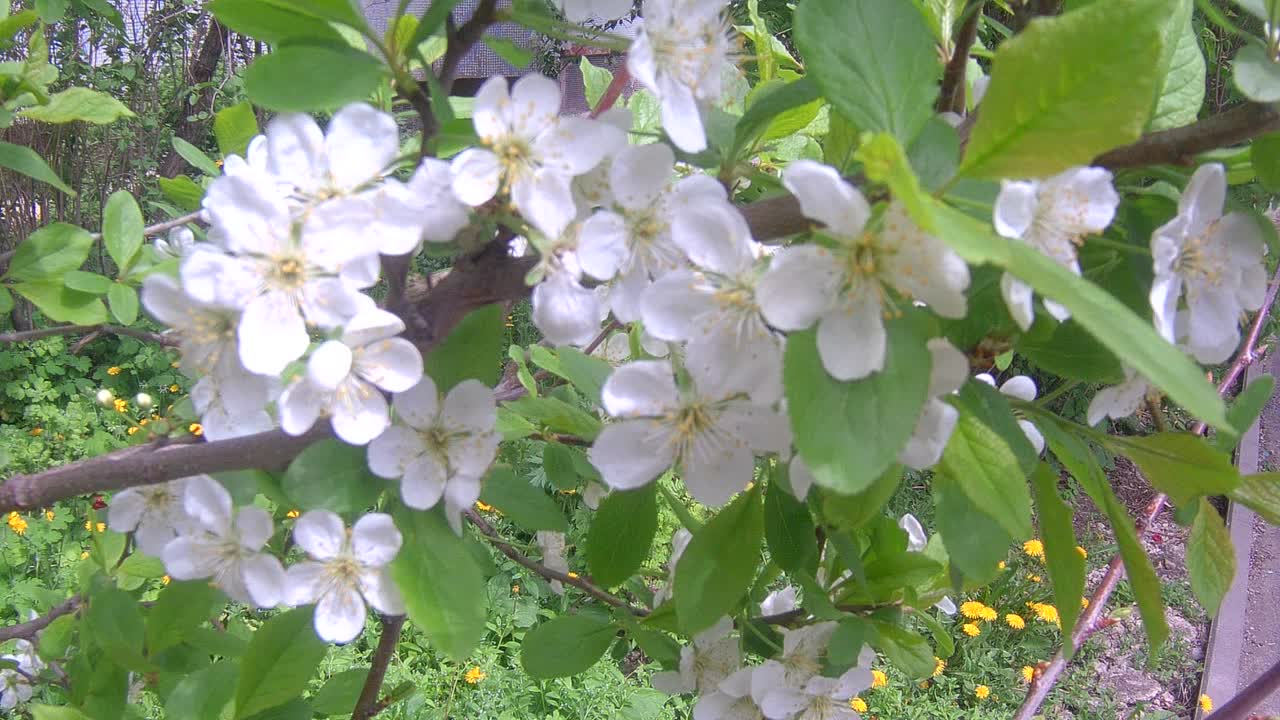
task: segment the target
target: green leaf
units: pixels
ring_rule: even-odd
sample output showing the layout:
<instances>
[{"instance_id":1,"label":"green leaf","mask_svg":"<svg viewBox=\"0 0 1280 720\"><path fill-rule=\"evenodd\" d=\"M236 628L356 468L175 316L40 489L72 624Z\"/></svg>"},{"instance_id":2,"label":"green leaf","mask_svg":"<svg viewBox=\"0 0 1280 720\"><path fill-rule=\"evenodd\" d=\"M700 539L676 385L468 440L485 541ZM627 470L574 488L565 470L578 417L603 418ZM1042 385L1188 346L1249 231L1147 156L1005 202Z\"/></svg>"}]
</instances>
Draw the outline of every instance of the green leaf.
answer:
<instances>
[{"instance_id":1,"label":"green leaf","mask_svg":"<svg viewBox=\"0 0 1280 720\"><path fill-rule=\"evenodd\" d=\"M740 495L713 518L694 533L675 569L674 600L680 627L685 634L693 635L712 626L723 616L732 612L748 589L754 577L759 558L763 527L759 487L756 486Z\"/></svg>"},{"instance_id":2,"label":"green leaf","mask_svg":"<svg viewBox=\"0 0 1280 720\"><path fill-rule=\"evenodd\" d=\"M764 494L764 531L770 558L782 569L789 572L801 570L811 575L816 573L818 556L814 523L807 506L792 495L779 480L781 475L786 472L786 466L779 462Z\"/></svg>"},{"instance_id":3,"label":"green leaf","mask_svg":"<svg viewBox=\"0 0 1280 720\"><path fill-rule=\"evenodd\" d=\"M50 185L73 198L77 193L64 183L37 152L28 147L0 141L0 166Z\"/></svg>"},{"instance_id":4,"label":"green leaf","mask_svg":"<svg viewBox=\"0 0 1280 720\"><path fill-rule=\"evenodd\" d=\"M919 11L906 2L851 2L847 0L805 0L795 10L795 40L808 70L833 106L861 130L890 132L906 145L916 136L933 114L941 68L930 31Z\"/></svg>"},{"instance_id":5,"label":"green leaf","mask_svg":"<svg viewBox=\"0 0 1280 720\"><path fill-rule=\"evenodd\" d=\"M118 322L126 326L133 324L137 319L139 308L139 302L137 292L133 287L120 283L113 283L108 291L107 298L111 312Z\"/></svg>"},{"instance_id":6,"label":"green leaf","mask_svg":"<svg viewBox=\"0 0 1280 720\"><path fill-rule=\"evenodd\" d=\"M1186 506L1202 496L1227 494L1240 484L1240 475L1226 454L1214 449L1203 437L1188 433L1165 432L1143 437L1125 438L1116 437L1111 439L1110 446L1113 451L1124 454L1138 466L1151 484L1168 495L1175 505Z\"/></svg>"},{"instance_id":7,"label":"green leaf","mask_svg":"<svg viewBox=\"0 0 1280 720\"><path fill-rule=\"evenodd\" d=\"M858 657L863 647L874 633L874 627L866 620L856 617L849 617L840 621L833 633L828 644L823 672L825 677L839 677L858 662Z\"/></svg>"},{"instance_id":8,"label":"green leaf","mask_svg":"<svg viewBox=\"0 0 1280 720\"><path fill-rule=\"evenodd\" d=\"M99 274L77 270L73 270L63 275L63 283L70 289L99 296L104 295L108 292L114 283L111 279Z\"/></svg>"},{"instance_id":9,"label":"green leaf","mask_svg":"<svg viewBox=\"0 0 1280 720\"><path fill-rule=\"evenodd\" d=\"M759 139L769 139L789 136L801 130L811 122L821 106L821 90L807 75L792 82L776 80L758 85L753 89L750 105L736 125L734 142L735 156L745 149L750 147Z\"/></svg>"},{"instance_id":10,"label":"green leaf","mask_svg":"<svg viewBox=\"0 0 1280 720\"><path fill-rule=\"evenodd\" d=\"M225 657L242 657L248 649L248 642L230 633L209 628L196 627L186 633L185 641L193 647L204 651L210 654Z\"/></svg>"},{"instance_id":11,"label":"green leaf","mask_svg":"<svg viewBox=\"0 0 1280 720\"><path fill-rule=\"evenodd\" d=\"M986 583L998 573L998 563L1005 558L1013 538L981 508L973 503L955 478L943 469L934 473L932 491L936 512L936 521L953 568L977 583Z\"/></svg>"},{"instance_id":12,"label":"green leaf","mask_svg":"<svg viewBox=\"0 0 1280 720\"><path fill-rule=\"evenodd\" d=\"M38 650L40 657L47 661L54 661L63 659L72 642L73 637L78 627L78 619L73 615L64 615L53 620L38 636Z\"/></svg>"},{"instance_id":13,"label":"green leaf","mask_svg":"<svg viewBox=\"0 0 1280 720\"><path fill-rule=\"evenodd\" d=\"M1013 539L1029 538L1032 534L1030 496L1026 481L1026 475L1013 448L1019 439L1026 441L1015 423L1009 423L1003 428L992 427L976 410L977 402L956 402L960 415L956 427L943 453L939 469L954 479L974 506L999 525Z\"/></svg>"},{"instance_id":14,"label":"green leaf","mask_svg":"<svg viewBox=\"0 0 1280 720\"><path fill-rule=\"evenodd\" d=\"M15 280L42 281L56 280L60 283L63 275L70 271L79 269L86 259L93 244L92 236L81 228L65 223L52 223L33 232L18 246L4 276Z\"/></svg>"},{"instance_id":15,"label":"green leaf","mask_svg":"<svg viewBox=\"0 0 1280 720\"><path fill-rule=\"evenodd\" d=\"M1017 350L1035 365L1056 375L1090 382L1115 383L1124 378L1119 359L1073 319L1059 323L1045 314L1040 314L1030 332L1017 341Z\"/></svg>"},{"instance_id":16,"label":"green leaf","mask_svg":"<svg viewBox=\"0 0 1280 720\"><path fill-rule=\"evenodd\" d=\"M321 689L310 698L310 703L316 714L327 716L336 715L351 715L369 673L370 667L355 667L336 674L329 678Z\"/></svg>"},{"instance_id":17,"label":"green leaf","mask_svg":"<svg viewBox=\"0 0 1280 720\"><path fill-rule=\"evenodd\" d=\"M1081 612L1080 599L1083 595L1085 584L1085 561L1077 550L1077 543L1072 521L1073 511L1059 496L1057 491L1058 475L1043 461L1037 466L1032 478L1046 563L1053 585L1054 597L1059 613L1063 638L1071 637L1077 619ZM1071 643L1064 643L1064 652L1070 657L1074 649Z\"/></svg>"},{"instance_id":18,"label":"green leaf","mask_svg":"<svg viewBox=\"0 0 1280 720\"><path fill-rule=\"evenodd\" d=\"M466 315L438 346L425 357L425 372L432 377L441 393L446 393L464 379L476 379L488 386L495 386L501 374L501 360L505 339L505 329L501 305L491 304L472 311Z\"/></svg>"},{"instance_id":19,"label":"green leaf","mask_svg":"<svg viewBox=\"0 0 1280 720\"><path fill-rule=\"evenodd\" d=\"M1228 409L1228 418L1232 428L1239 428L1244 433L1256 423L1262 411L1274 393L1276 382L1271 375L1259 375L1242 390ZM1227 430L1219 430L1209 443L1223 453L1231 453L1239 440L1239 435Z\"/></svg>"},{"instance_id":20,"label":"green leaf","mask_svg":"<svg viewBox=\"0 0 1280 720\"><path fill-rule=\"evenodd\" d=\"M516 477L509 466L495 465L484 480L480 500L497 508L516 524L529 531L547 530L559 532L568 532L568 525L563 513L550 496L524 479Z\"/></svg>"},{"instance_id":21,"label":"green leaf","mask_svg":"<svg viewBox=\"0 0 1280 720\"><path fill-rule=\"evenodd\" d=\"M1192 589L1210 618L1217 616L1223 598L1229 589L1236 570L1235 554L1229 531L1217 509L1206 499L1200 498L1198 511L1192 525L1187 545L1186 563Z\"/></svg>"},{"instance_id":22,"label":"green leaf","mask_svg":"<svg viewBox=\"0 0 1280 720\"><path fill-rule=\"evenodd\" d=\"M1162 21L1168 12L1166 0L1133 0L1129 2L1101 2L1052 18L1040 18L1030 23L1024 31L1000 44L993 63L990 81L959 172L966 175L996 179L1048 176L1076 165L1086 165L1101 152L1136 141L1147 124L1161 79L1159 64L1163 46Z\"/></svg>"},{"instance_id":23,"label":"green leaf","mask_svg":"<svg viewBox=\"0 0 1280 720\"><path fill-rule=\"evenodd\" d=\"M221 592L204 581L180 582L175 580L162 590L148 615L145 634L148 652L153 655L182 641L188 631L208 620L214 608L224 600Z\"/></svg>"},{"instance_id":24,"label":"green leaf","mask_svg":"<svg viewBox=\"0 0 1280 720\"><path fill-rule=\"evenodd\" d=\"M251 139L259 133L258 124L251 105L246 101L219 110L214 116L214 128L215 138L220 152L224 157L232 155L244 156Z\"/></svg>"},{"instance_id":25,"label":"green leaf","mask_svg":"<svg viewBox=\"0 0 1280 720\"><path fill-rule=\"evenodd\" d=\"M247 720L312 720L314 712L309 704L301 698L295 698L284 704L275 706L254 715Z\"/></svg>"},{"instance_id":26,"label":"green leaf","mask_svg":"<svg viewBox=\"0 0 1280 720\"><path fill-rule=\"evenodd\" d=\"M303 112L332 109L351 102L365 100L384 77L385 67L366 52L359 51L344 43L285 45L255 60L244 73L245 90L252 101L265 108L281 112Z\"/></svg>"},{"instance_id":27,"label":"green leaf","mask_svg":"<svg viewBox=\"0 0 1280 720\"><path fill-rule=\"evenodd\" d=\"M51 95L48 104L38 105L24 109L19 114L29 119L43 122L60 124L75 121L84 121L96 124L110 124L121 118L134 118L134 113L118 100L104 93L83 87L73 87Z\"/></svg>"},{"instance_id":28,"label":"green leaf","mask_svg":"<svg viewBox=\"0 0 1280 720\"><path fill-rule=\"evenodd\" d=\"M932 218L914 218L928 231L932 229L970 264L992 264L1005 269L1032 286L1037 292L1062 304L1072 312L1072 318L1117 356L1122 358L1139 373L1153 382L1189 412L1216 427L1229 427L1223 401L1195 363L1159 336L1152 327L1105 290L1073 273L1025 243L1007 240L995 234L989 226L945 205L934 203Z\"/></svg>"},{"instance_id":29,"label":"green leaf","mask_svg":"<svg viewBox=\"0 0 1280 720\"><path fill-rule=\"evenodd\" d=\"M484 35L481 39L486 46L501 58L517 69L524 68L530 65L533 59L533 54L527 49L506 38L490 35Z\"/></svg>"},{"instance_id":30,"label":"green leaf","mask_svg":"<svg viewBox=\"0 0 1280 720\"><path fill-rule=\"evenodd\" d=\"M231 702L239 673L239 664L233 660L216 663L183 678L171 690L165 703L165 713L167 717L195 720L218 720L225 706Z\"/></svg>"},{"instance_id":31,"label":"green leaf","mask_svg":"<svg viewBox=\"0 0 1280 720\"><path fill-rule=\"evenodd\" d=\"M135 671L148 669L148 663L143 659L144 623L138 603L129 593L110 587L95 591L90 600L83 625L91 634L95 644L111 657L116 664Z\"/></svg>"},{"instance_id":32,"label":"green leaf","mask_svg":"<svg viewBox=\"0 0 1280 720\"><path fill-rule=\"evenodd\" d=\"M545 444L543 455L543 470L548 480L559 490L572 490L577 488L579 484L579 475L576 471L571 448L556 442L549 442Z\"/></svg>"},{"instance_id":33,"label":"green leaf","mask_svg":"<svg viewBox=\"0 0 1280 720\"><path fill-rule=\"evenodd\" d=\"M299 696L307 686L314 671L327 652L327 645L318 638L313 627L313 607L308 606L290 610L275 616L262 625L253 635L241 664L241 670L235 696L235 720L247 718L263 710L281 705Z\"/></svg>"},{"instance_id":34,"label":"green leaf","mask_svg":"<svg viewBox=\"0 0 1280 720\"><path fill-rule=\"evenodd\" d=\"M36 0L35 7L40 16L41 20L47 24L52 24L61 21L64 17L70 0Z\"/></svg>"},{"instance_id":35,"label":"green leaf","mask_svg":"<svg viewBox=\"0 0 1280 720\"><path fill-rule=\"evenodd\" d=\"M215 0L207 6L220 22L238 33L276 44L286 40L330 41L338 42L342 39L329 24L299 10L295 3L279 2L272 0Z\"/></svg>"},{"instance_id":36,"label":"green leaf","mask_svg":"<svg viewBox=\"0 0 1280 720\"><path fill-rule=\"evenodd\" d=\"M0 40L9 40L22 30L34 24L40 20L40 16L35 10L25 9L11 15L8 14L9 5L5 4L5 17L0 17Z\"/></svg>"},{"instance_id":37,"label":"green leaf","mask_svg":"<svg viewBox=\"0 0 1280 720\"><path fill-rule=\"evenodd\" d=\"M784 357L784 383L796 445L818 484L846 494L865 490L897 461L897 457L914 430L926 397L931 360L926 348L925 332L912 316L885 322L887 333L884 370L852 382L838 382L825 371L818 353L815 330L790 334Z\"/></svg>"},{"instance_id":38,"label":"green leaf","mask_svg":"<svg viewBox=\"0 0 1280 720\"><path fill-rule=\"evenodd\" d=\"M613 79L613 75L608 69L596 66L585 55L580 58L579 67L584 82L585 98L589 107L594 108L600 101Z\"/></svg>"},{"instance_id":39,"label":"green leaf","mask_svg":"<svg viewBox=\"0 0 1280 720\"><path fill-rule=\"evenodd\" d=\"M369 473L364 449L335 440L325 440L308 447L290 463L282 480L282 490L302 509L327 509L338 513L363 511L371 507L386 483Z\"/></svg>"},{"instance_id":40,"label":"green leaf","mask_svg":"<svg viewBox=\"0 0 1280 720\"><path fill-rule=\"evenodd\" d=\"M13 309L14 303L12 295L6 287L0 285L0 314L8 313ZM4 463L0 463L0 467L3 467ZM0 455L0 459L4 458Z\"/></svg>"},{"instance_id":41,"label":"green leaf","mask_svg":"<svg viewBox=\"0 0 1280 720\"><path fill-rule=\"evenodd\" d=\"M191 211L199 209L204 195L204 190L189 177L185 175L179 175L173 178L158 178L157 182L163 195L184 210Z\"/></svg>"},{"instance_id":42,"label":"green leaf","mask_svg":"<svg viewBox=\"0 0 1280 720\"><path fill-rule=\"evenodd\" d=\"M1280 473L1269 472L1244 476L1240 485L1229 494L1232 501L1241 503L1253 510L1273 525L1280 525Z\"/></svg>"},{"instance_id":43,"label":"green leaf","mask_svg":"<svg viewBox=\"0 0 1280 720\"><path fill-rule=\"evenodd\" d=\"M171 140L172 146L177 153L192 166L209 176L216 177L220 175L221 171L213 160L203 151L184 139L174 136Z\"/></svg>"},{"instance_id":44,"label":"green leaf","mask_svg":"<svg viewBox=\"0 0 1280 720\"><path fill-rule=\"evenodd\" d=\"M503 407L529 420L537 427L544 427L553 432L565 433L592 441L599 433L602 426L598 418L555 397L526 397L505 403Z\"/></svg>"},{"instance_id":45,"label":"green leaf","mask_svg":"<svg viewBox=\"0 0 1280 720\"><path fill-rule=\"evenodd\" d=\"M109 197L103 211L103 224L102 231L104 243L108 253L119 269L121 275L125 274L134 261L144 242L144 221L141 211L133 197L129 192L122 190L114 193Z\"/></svg>"},{"instance_id":46,"label":"green leaf","mask_svg":"<svg viewBox=\"0 0 1280 720\"><path fill-rule=\"evenodd\" d=\"M11 289L34 304L51 320L81 325L101 324L107 322L107 311L100 299L93 295L73 290L65 286L59 281L22 282L12 285Z\"/></svg>"},{"instance_id":47,"label":"green leaf","mask_svg":"<svg viewBox=\"0 0 1280 720\"><path fill-rule=\"evenodd\" d=\"M1253 142L1250 151L1250 159L1258 180L1268 192L1275 192L1280 191L1280 132L1257 137Z\"/></svg>"},{"instance_id":48,"label":"green leaf","mask_svg":"<svg viewBox=\"0 0 1280 720\"><path fill-rule=\"evenodd\" d=\"M903 476L903 465L895 464L883 473L864 491L848 495L827 491L822 491L822 514L825 521L842 529L848 530L857 529L881 514L883 509L897 489Z\"/></svg>"},{"instance_id":49,"label":"green leaf","mask_svg":"<svg viewBox=\"0 0 1280 720\"><path fill-rule=\"evenodd\" d=\"M1158 131L1190 124L1196 120L1205 95L1206 64L1192 20L1192 0L1177 0L1166 24L1165 46L1162 58L1163 81L1152 117L1148 125L1148 131Z\"/></svg>"},{"instance_id":50,"label":"green leaf","mask_svg":"<svg viewBox=\"0 0 1280 720\"><path fill-rule=\"evenodd\" d=\"M601 393L603 385L614 368L606 361L584 353L576 348L566 346L554 350L559 362L558 369L546 368L571 383L588 399L598 406L601 402Z\"/></svg>"},{"instance_id":51,"label":"green leaf","mask_svg":"<svg viewBox=\"0 0 1280 720\"><path fill-rule=\"evenodd\" d=\"M875 630L869 642L887 657L889 661L913 679L930 678L935 668L934 653L927 640L919 634L892 623L877 621L872 622Z\"/></svg>"},{"instance_id":52,"label":"green leaf","mask_svg":"<svg viewBox=\"0 0 1280 720\"><path fill-rule=\"evenodd\" d=\"M681 652L680 647L672 638L663 633L643 627L637 623L630 623L627 628L628 633L634 641L649 658L658 663L665 669L677 669Z\"/></svg>"},{"instance_id":53,"label":"green leaf","mask_svg":"<svg viewBox=\"0 0 1280 720\"><path fill-rule=\"evenodd\" d=\"M614 587L628 580L641 566L650 553L658 523L658 515L656 499L657 486L655 482L634 490L612 492L601 501L586 537L586 559L593 578L603 586Z\"/></svg>"},{"instance_id":54,"label":"green leaf","mask_svg":"<svg viewBox=\"0 0 1280 720\"><path fill-rule=\"evenodd\" d=\"M1280 64L1271 61L1261 45L1252 43L1246 45L1237 53L1232 64L1235 85L1246 97L1257 102L1268 103L1280 101Z\"/></svg>"},{"instance_id":55,"label":"green leaf","mask_svg":"<svg viewBox=\"0 0 1280 720\"><path fill-rule=\"evenodd\" d=\"M935 118L929 121L908 148L907 153L911 167L918 178L919 184L929 191L936 191L955 176L959 161L961 144L957 130L940 118Z\"/></svg>"},{"instance_id":56,"label":"green leaf","mask_svg":"<svg viewBox=\"0 0 1280 720\"><path fill-rule=\"evenodd\" d=\"M485 582L479 567L462 539L455 535L439 510L425 512L400 509L395 514L396 524L404 538L402 548L390 567L392 577L405 600L408 616L445 655L459 662L466 659L484 634L487 616Z\"/></svg>"},{"instance_id":57,"label":"green leaf","mask_svg":"<svg viewBox=\"0 0 1280 720\"><path fill-rule=\"evenodd\" d=\"M1065 432L1054 422L1043 422L1038 425L1054 455L1080 484L1095 504L1107 516L1118 546L1128 581L1136 600L1152 654L1168 639L1169 631L1164 613L1160 581L1138 537L1132 520L1123 504L1117 499L1108 479L1099 466L1090 447L1078 438Z\"/></svg>"},{"instance_id":58,"label":"green leaf","mask_svg":"<svg viewBox=\"0 0 1280 720\"><path fill-rule=\"evenodd\" d=\"M609 648L617 634L614 626L608 621L582 614L559 616L537 626L525 635L520 652L521 665L530 677L541 679L564 677L581 673L591 668Z\"/></svg>"},{"instance_id":59,"label":"green leaf","mask_svg":"<svg viewBox=\"0 0 1280 720\"><path fill-rule=\"evenodd\" d=\"M33 720L91 720L89 716L85 715L75 708L54 706L37 704L33 704L29 708L32 714Z\"/></svg>"}]
</instances>

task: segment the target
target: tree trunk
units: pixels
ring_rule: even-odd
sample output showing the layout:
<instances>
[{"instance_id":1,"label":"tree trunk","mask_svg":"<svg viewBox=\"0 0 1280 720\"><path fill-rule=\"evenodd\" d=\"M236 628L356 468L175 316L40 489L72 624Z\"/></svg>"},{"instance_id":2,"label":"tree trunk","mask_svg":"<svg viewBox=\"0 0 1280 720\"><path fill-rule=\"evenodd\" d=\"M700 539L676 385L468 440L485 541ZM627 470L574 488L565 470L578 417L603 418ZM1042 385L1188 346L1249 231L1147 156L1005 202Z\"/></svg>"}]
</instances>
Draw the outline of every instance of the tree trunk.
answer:
<instances>
[{"instance_id":1,"label":"tree trunk","mask_svg":"<svg viewBox=\"0 0 1280 720\"><path fill-rule=\"evenodd\" d=\"M209 109L215 89L210 83L216 72L223 55L228 38L228 31L215 19L211 18L194 60L189 67L187 81L190 87L201 87L193 100L191 94L183 94L174 127L175 136L197 145L201 135L205 130L208 121L190 118L202 109ZM158 166L161 177L172 177L184 171L187 163L171 148Z\"/></svg>"}]
</instances>

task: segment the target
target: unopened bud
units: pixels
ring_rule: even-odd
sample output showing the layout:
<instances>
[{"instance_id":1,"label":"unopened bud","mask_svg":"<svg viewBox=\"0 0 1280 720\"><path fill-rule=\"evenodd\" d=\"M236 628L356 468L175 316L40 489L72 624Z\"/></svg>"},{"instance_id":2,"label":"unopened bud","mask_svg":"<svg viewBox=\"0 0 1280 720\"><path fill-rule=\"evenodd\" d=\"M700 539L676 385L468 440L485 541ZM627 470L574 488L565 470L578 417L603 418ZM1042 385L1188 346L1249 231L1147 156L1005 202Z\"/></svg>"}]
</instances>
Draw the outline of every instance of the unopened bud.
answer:
<instances>
[{"instance_id":1,"label":"unopened bud","mask_svg":"<svg viewBox=\"0 0 1280 720\"><path fill-rule=\"evenodd\" d=\"M97 402L102 405L107 407L111 407L115 398L114 394L108 389L105 388L98 391L96 395Z\"/></svg>"},{"instance_id":2,"label":"unopened bud","mask_svg":"<svg viewBox=\"0 0 1280 720\"><path fill-rule=\"evenodd\" d=\"M148 393L138 393L136 396L134 401L137 407L141 409L150 409L153 404L153 399Z\"/></svg>"}]
</instances>

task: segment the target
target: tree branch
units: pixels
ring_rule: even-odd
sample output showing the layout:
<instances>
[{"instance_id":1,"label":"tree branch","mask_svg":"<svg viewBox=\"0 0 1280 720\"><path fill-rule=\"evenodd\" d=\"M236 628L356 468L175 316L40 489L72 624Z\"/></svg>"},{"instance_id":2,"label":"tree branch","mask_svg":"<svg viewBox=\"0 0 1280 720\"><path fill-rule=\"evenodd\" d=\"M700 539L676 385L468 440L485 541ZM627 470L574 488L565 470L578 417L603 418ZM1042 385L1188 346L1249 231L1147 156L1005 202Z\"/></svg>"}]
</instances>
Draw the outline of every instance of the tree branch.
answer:
<instances>
[{"instance_id":1,"label":"tree branch","mask_svg":"<svg viewBox=\"0 0 1280 720\"><path fill-rule=\"evenodd\" d=\"M968 13L957 35L952 53L945 67L939 96L936 105L937 112L953 112L963 115L965 111L966 87L965 79L970 50L976 39L978 26L982 16L985 0L973 0L965 7Z\"/></svg>"},{"instance_id":2,"label":"tree branch","mask_svg":"<svg viewBox=\"0 0 1280 720\"><path fill-rule=\"evenodd\" d=\"M1237 694L1229 701L1211 713L1213 720L1242 720L1253 716L1248 715L1249 711L1269 697L1280 688L1280 661L1272 666Z\"/></svg>"},{"instance_id":3,"label":"tree branch","mask_svg":"<svg viewBox=\"0 0 1280 720\"><path fill-rule=\"evenodd\" d=\"M471 16L457 31L448 32L446 53L442 61L439 77L441 86L445 94L448 94L456 77L458 66L463 58L482 37L484 33L497 19L497 0L481 0Z\"/></svg>"},{"instance_id":4,"label":"tree branch","mask_svg":"<svg viewBox=\"0 0 1280 720\"><path fill-rule=\"evenodd\" d=\"M177 337L135 328L107 325L63 325L20 332L0 333L0 344L28 342L45 337L74 334L100 334L105 333L132 337L141 340L175 348L181 343Z\"/></svg>"},{"instance_id":5,"label":"tree branch","mask_svg":"<svg viewBox=\"0 0 1280 720\"><path fill-rule=\"evenodd\" d=\"M1234 145L1280 129L1280 111L1270 104L1248 103L1189 125L1148 134L1130 145L1112 150L1094 159L1092 164L1113 170L1159 164L1187 165L1192 163L1196 154L1223 147Z\"/></svg>"},{"instance_id":6,"label":"tree branch","mask_svg":"<svg viewBox=\"0 0 1280 720\"><path fill-rule=\"evenodd\" d=\"M34 638L36 634L44 629L59 617L69 614L78 610L81 603L79 596L74 596L54 607L47 613L27 622L0 628L0 642L21 638L30 640Z\"/></svg>"},{"instance_id":7,"label":"tree branch","mask_svg":"<svg viewBox=\"0 0 1280 720\"><path fill-rule=\"evenodd\" d=\"M1098 622L1124 571L1121 557L1117 554L1112 558L1102 579L1092 595L1088 606L1080 617L1070 640L1074 649L1079 650L1087 640L1098 628ZM1262 329L1265 325L1280 288L1280 267L1271 282L1263 305L1255 317L1242 347L1218 386L1219 395L1226 395L1250 364L1257 360L1256 346ZM1030 689L1013 720L1031 720L1035 715L1066 668L1068 661L1061 648L1054 656ZM1167 496L1160 492L1148 504L1137 524L1137 537L1141 541L1167 502ZM1203 434L1207 429L1207 423L1200 421L1191 429L1194 434Z\"/></svg>"},{"instance_id":8,"label":"tree branch","mask_svg":"<svg viewBox=\"0 0 1280 720\"><path fill-rule=\"evenodd\" d=\"M368 720L383 708L378 701L379 695L389 663L393 656L405 622L405 615L382 616L382 629L377 646L372 657L370 670L351 716L351 720Z\"/></svg>"}]
</instances>

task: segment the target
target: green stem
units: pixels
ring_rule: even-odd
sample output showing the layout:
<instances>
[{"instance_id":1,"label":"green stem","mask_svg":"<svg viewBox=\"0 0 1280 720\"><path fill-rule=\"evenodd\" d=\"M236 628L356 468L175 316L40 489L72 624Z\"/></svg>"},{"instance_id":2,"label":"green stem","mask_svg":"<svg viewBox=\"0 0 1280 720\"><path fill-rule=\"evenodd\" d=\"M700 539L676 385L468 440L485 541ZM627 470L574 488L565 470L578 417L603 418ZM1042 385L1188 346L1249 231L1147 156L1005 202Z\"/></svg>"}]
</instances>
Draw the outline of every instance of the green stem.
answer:
<instances>
[{"instance_id":1,"label":"green stem","mask_svg":"<svg viewBox=\"0 0 1280 720\"><path fill-rule=\"evenodd\" d=\"M1042 397L1035 400L1035 404L1039 406L1047 406L1048 403L1081 384L1080 380L1069 380L1058 385L1054 390Z\"/></svg>"},{"instance_id":2,"label":"green stem","mask_svg":"<svg viewBox=\"0 0 1280 720\"><path fill-rule=\"evenodd\" d=\"M658 490L682 524L685 528L691 532L697 532L701 527L701 523L695 519L684 504L674 493L674 492L659 480L657 482Z\"/></svg>"},{"instance_id":3,"label":"green stem","mask_svg":"<svg viewBox=\"0 0 1280 720\"><path fill-rule=\"evenodd\" d=\"M753 625L747 618L743 617L739 622L740 627L746 628L760 640L775 651L780 653L784 650L770 638Z\"/></svg>"}]
</instances>

